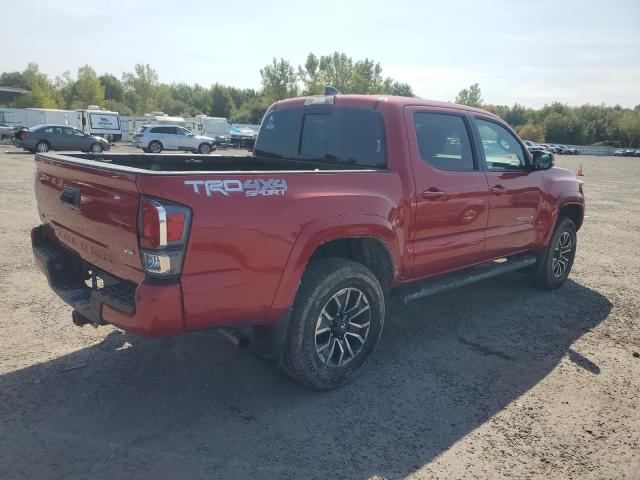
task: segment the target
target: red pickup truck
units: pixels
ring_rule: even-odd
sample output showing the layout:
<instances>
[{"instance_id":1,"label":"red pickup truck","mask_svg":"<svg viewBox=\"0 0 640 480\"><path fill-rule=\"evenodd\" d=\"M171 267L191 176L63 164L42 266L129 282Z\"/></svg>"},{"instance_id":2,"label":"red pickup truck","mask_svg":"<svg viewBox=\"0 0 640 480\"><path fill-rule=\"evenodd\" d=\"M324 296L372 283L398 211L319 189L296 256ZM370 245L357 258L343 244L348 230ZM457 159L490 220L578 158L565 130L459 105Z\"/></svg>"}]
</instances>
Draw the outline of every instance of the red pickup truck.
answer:
<instances>
[{"instance_id":1,"label":"red pickup truck","mask_svg":"<svg viewBox=\"0 0 640 480\"><path fill-rule=\"evenodd\" d=\"M36 154L35 194L42 224L32 231L33 248L38 265L57 294L74 308L73 319L75 324L110 324L142 336L167 336L209 328L220 328L242 345L250 341L257 351L276 360L292 377L313 388L329 389L347 382L367 363L380 337L385 316L385 297L394 293L408 302L515 269L525 272L542 288L558 288L567 278L574 259L577 232L584 219L583 187L570 171L554 167L552 153L528 151L512 129L498 117L481 109L411 98L341 95L327 95L278 101L266 111L252 156L105 154Z\"/></svg>"}]
</instances>

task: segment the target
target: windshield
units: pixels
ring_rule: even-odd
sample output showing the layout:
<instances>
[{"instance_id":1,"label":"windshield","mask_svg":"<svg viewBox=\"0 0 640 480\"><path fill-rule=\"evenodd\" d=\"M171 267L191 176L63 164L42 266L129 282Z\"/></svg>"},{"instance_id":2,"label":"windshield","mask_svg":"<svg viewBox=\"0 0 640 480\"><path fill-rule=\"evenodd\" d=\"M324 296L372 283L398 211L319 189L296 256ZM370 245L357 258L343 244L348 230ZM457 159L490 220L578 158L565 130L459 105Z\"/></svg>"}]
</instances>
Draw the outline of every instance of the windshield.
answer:
<instances>
[{"instance_id":1,"label":"windshield","mask_svg":"<svg viewBox=\"0 0 640 480\"><path fill-rule=\"evenodd\" d=\"M272 111L263 121L255 149L256 155L298 160L308 160L329 163L349 164L369 168L384 168L386 164L386 147L384 123L378 111L347 108L327 108L309 107Z\"/></svg>"}]
</instances>

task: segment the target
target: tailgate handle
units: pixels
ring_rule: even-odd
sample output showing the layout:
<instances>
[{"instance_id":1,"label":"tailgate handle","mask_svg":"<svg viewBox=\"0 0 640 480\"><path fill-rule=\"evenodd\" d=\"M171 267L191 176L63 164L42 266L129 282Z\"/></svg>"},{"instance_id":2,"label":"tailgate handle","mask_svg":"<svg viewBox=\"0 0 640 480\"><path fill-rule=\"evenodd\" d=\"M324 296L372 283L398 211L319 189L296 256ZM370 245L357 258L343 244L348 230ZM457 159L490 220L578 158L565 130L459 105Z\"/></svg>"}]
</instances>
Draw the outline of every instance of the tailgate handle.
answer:
<instances>
[{"instance_id":1,"label":"tailgate handle","mask_svg":"<svg viewBox=\"0 0 640 480\"><path fill-rule=\"evenodd\" d=\"M60 196L61 201L70 205L74 208L79 209L80 205L80 189L76 187L64 186Z\"/></svg>"}]
</instances>

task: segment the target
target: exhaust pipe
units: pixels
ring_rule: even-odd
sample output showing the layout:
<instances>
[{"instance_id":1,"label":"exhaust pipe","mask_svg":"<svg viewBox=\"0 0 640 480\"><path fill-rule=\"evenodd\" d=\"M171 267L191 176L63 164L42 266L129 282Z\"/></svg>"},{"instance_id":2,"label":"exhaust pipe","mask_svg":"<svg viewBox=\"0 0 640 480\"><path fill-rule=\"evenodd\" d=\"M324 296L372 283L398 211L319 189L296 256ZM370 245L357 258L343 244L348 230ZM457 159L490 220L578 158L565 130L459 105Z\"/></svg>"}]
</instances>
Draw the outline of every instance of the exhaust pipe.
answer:
<instances>
[{"instance_id":1,"label":"exhaust pipe","mask_svg":"<svg viewBox=\"0 0 640 480\"><path fill-rule=\"evenodd\" d=\"M250 345L250 339L238 331L234 329L226 327L216 329L219 333L233 344L240 349L247 349Z\"/></svg>"}]
</instances>

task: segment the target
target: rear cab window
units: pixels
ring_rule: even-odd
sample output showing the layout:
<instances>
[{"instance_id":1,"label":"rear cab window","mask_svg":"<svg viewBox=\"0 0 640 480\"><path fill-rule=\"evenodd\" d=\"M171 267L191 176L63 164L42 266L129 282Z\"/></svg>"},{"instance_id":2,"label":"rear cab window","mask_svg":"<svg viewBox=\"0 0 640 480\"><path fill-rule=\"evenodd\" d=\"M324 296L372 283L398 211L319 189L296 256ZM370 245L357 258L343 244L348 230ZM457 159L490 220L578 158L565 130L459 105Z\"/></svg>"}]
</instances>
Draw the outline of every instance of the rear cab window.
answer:
<instances>
[{"instance_id":1,"label":"rear cab window","mask_svg":"<svg viewBox=\"0 0 640 480\"><path fill-rule=\"evenodd\" d=\"M332 108L308 107L277 110L270 112L264 120L255 147L256 155L285 159L315 161L319 162L352 165L364 168L385 168L387 164L384 122L381 115L375 110L336 107Z\"/></svg>"}]
</instances>

